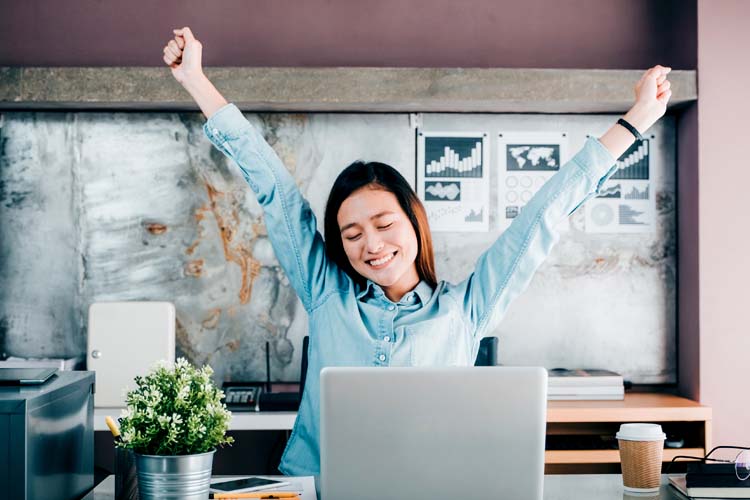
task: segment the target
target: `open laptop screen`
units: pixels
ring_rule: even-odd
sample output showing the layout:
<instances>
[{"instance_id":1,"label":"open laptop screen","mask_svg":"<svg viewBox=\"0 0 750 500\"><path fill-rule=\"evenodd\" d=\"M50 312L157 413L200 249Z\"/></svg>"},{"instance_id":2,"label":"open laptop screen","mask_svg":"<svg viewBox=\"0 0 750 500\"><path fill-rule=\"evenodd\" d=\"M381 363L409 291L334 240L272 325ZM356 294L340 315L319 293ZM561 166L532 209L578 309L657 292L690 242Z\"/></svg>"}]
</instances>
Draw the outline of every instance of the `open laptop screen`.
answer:
<instances>
[{"instance_id":1,"label":"open laptop screen","mask_svg":"<svg viewBox=\"0 0 750 500\"><path fill-rule=\"evenodd\" d=\"M371 500L394 499L425 500L454 500L460 498L489 498L542 500L545 441L547 373L543 368L505 367L326 367L321 372L321 473L322 498L329 500Z\"/></svg>"}]
</instances>

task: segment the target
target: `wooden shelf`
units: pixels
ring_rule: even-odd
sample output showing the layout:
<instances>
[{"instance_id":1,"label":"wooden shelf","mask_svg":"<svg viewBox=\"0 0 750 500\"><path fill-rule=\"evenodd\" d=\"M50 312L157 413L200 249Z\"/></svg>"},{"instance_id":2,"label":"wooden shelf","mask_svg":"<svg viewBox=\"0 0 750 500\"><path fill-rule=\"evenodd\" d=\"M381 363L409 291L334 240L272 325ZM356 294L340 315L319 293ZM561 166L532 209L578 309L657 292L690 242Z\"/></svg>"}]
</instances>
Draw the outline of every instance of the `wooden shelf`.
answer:
<instances>
[{"instance_id":1,"label":"wooden shelf","mask_svg":"<svg viewBox=\"0 0 750 500\"><path fill-rule=\"evenodd\" d=\"M548 407L547 421L556 423L569 422L628 422L703 421L711 420L712 413L710 408L693 401L680 397L666 394L646 393L627 393L624 400L614 401L549 401Z\"/></svg>"},{"instance_id":2,"label":"wooden shelf","mask_svg":"<svg viewBox=\"0 0 750 500\"><path fill-rule=\"evenodd\" d=\"M711 409L694 401L673 395L649 393L627 393L622 401L549 401L547 415L547 428L548 442L552 436L563 439L562 444L566 443L565 437L569 437L571 442L598 437L613 438L621 423L642 422L660 423L666 432L680 434L686 441L684 449L664 449L663 462L669 462L677 455L702 456L711 446ZM619 451L615 449L557 449L545 451L545 465L553 467L556 473L576 473L601 471L595 467L619 467Z\"/></svg>"}]
</instances>

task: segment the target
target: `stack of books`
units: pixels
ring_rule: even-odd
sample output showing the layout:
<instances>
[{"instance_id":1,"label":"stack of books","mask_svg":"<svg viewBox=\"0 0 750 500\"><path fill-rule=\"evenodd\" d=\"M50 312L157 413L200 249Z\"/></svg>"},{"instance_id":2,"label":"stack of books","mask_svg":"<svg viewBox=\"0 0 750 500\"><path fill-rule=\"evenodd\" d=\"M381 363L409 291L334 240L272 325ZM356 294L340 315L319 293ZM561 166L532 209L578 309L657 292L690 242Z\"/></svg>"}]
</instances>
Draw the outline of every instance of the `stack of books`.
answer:
<instances>
[{"instance_id":1,"label":"stack of books","mask_svg":"<svg viewBox=\"0 0 750 500\"><path fill-rule=\"evenodd\" d=\"M624 400L624 381L622 376L612 371L596 369L553 369L548 371L548 400Z\"/></svg>"},{"instance_id":2,"label":"stack of books","mask_svg":"<svg viewBox=\"0 0 750 500\"><path fill-rule=\"evenodd\" d=\"M741 481L736 476L733 464L707 464L700 462L688 463L686 475L670 476L668 482L684 497L696 500L705 499L750 499L750 480Z\"/></svg>"}]
</instances>

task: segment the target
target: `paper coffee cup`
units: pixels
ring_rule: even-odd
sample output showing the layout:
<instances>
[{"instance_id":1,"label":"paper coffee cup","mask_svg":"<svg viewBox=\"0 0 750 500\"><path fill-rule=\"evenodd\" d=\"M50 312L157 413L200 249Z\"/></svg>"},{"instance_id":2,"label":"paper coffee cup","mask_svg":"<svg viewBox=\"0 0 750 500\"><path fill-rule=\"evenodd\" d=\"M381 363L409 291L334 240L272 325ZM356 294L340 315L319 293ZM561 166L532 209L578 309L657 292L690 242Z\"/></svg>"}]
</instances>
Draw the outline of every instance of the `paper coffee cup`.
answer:
<instances>
[{"instance_id":1,"label":"paper coffee cup","mask_svg":"<svg viewBox=\"0 0 750 500\"><path fill-rule=\"evenodd\" d=\"M624 489L629 492L640 493L651 493L659 491L661 480L661 470L665 436L660 425L644 423L631 423L621 425L616 437L618 439Z\"/></svg>"}]
</instances>

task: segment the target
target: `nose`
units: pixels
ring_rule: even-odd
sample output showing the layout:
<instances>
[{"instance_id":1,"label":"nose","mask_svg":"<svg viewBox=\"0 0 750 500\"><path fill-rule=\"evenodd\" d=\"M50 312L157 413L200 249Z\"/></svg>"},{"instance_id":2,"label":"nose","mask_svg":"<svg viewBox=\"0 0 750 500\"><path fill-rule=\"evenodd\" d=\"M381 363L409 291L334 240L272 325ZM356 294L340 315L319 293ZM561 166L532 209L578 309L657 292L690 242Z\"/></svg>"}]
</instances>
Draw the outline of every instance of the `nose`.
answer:
<instances>
[{"instance_id":1,"label":"nose","mask_svg":"<svg viewBox=\"0 0 750 500\"><path fill-rule=\"evenodd\" d=\"M368 253L373 254L377 254L384 246L384 242L382 238L376 230L375 232L368 232L366 235L366 248Z\"/></svg>"}]
</instances>

